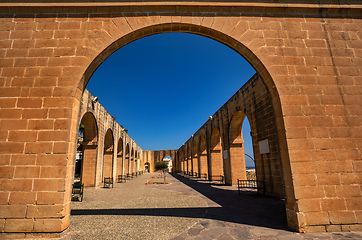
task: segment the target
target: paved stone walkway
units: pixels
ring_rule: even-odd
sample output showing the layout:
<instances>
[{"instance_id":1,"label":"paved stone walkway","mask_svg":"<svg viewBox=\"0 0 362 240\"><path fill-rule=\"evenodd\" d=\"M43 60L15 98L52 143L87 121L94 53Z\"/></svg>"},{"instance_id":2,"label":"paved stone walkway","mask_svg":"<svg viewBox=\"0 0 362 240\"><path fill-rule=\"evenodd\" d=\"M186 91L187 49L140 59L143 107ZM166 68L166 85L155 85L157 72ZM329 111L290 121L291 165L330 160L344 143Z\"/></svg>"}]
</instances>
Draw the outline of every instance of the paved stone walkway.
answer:
<instances>
[{"instance_id":1,"label":"paved stone walkway","mask_svg":"<svg viewBox=\"0 0 362 240\"><path fill-rule=\"evenodd\" d=\"M217 239L221 240L236 239L282 240L297 239L362 239L362 232L326 233L316 233L302 234L296 233L288 228L285 219L284 202L276 199L257 197L255 193L249 191L239 195L235 187L211 185L205 182L193 180L174 174L168 176L166 181L172 184L167 185L159 184L145 185L146 181L153 175L157 177L159 174L145 174L124 183L115 183L113 189L85 189L84 202L72 202L71 225L68 232L62 239L158 239L172 239L176 240L187 239ZM154 182L163 182L160 178L155 178Z\"/></svg>"}]
</instances>

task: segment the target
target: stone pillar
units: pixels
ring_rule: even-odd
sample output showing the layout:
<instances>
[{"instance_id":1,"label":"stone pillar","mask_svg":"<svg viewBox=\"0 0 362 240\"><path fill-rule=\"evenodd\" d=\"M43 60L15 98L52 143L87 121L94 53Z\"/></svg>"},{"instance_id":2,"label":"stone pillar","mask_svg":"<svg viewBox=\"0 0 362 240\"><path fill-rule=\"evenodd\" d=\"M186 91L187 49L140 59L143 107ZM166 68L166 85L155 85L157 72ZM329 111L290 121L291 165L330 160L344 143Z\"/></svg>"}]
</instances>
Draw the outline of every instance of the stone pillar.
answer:
<instances>
[{"instance_id":1,"label":"stone pillar","mask_svg":"<svg viewBox=\"0 0 362 240\"><path fill-rule=\"evenodd\" d=\"M82 171L81 180L85 187L96 187L95 180L96 182L96 174L97 154L97 145L83 145L83 152L82 167Z\"/></svg>"},{"instance_id":2,"label":"stone pillar","mask_svg":"<svg viewBox=\"0 0 362 240\"><path fill-rule=\"evenodd\" d=\"M192 161L193 169L193 173L199 173L198 165L199 167L198 156L196 152L194 153L193 154Z\"/></svg>"},{"instance_id":3,"label":"stone pillar","mask_svg":"<svg viewBox=\"0 0 362 240\"><path fill-rule=\"evenodd\" d=\"M239 138L230 143L230 154L229 158L230 158L231 171L231 175L232 185L236 185L237 183L237 179L247 180L246 179L246 168L245 161L244 146L244 142L242 138Z\"/></svg>"},{"instance_id":4,"label":"stone pillar","mask_svg":"<svg viewBox=\"0 0 362 240\"><path fill-rule=\"evenodd\" d=\"M222 159L221 148L219 149L215 148L217 149L213 149L211 153L211 175L223 175L223 168Z\"/></svg>"},{"instance_id":5,"label":"stone pillar","mask_svg":"<svg viewBox=\"0 0 362 240\"><path fill-rule=\"evenodd\" d=\"M102 181L106 178L112 177L113 169L113 151L108 151L110 152L105 152L103 159L103 176Z\"/></svg>"}]
</instances>

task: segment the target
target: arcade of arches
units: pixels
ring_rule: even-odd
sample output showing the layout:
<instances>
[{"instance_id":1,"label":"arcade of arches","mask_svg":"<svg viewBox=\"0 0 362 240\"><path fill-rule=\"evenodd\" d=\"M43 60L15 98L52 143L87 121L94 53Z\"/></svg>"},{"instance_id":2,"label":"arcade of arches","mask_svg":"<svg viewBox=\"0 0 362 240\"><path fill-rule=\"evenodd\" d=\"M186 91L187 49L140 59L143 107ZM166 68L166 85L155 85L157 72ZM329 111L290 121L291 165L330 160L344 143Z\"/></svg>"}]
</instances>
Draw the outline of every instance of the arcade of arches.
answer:
<instances>
[{"instance_id":1,"label":"arcade of arches","mask_svg":"<svg viewBox=\"0 0 362 240\"><path fill-rule=\"evenodd\" d=\"M40 232L43 237L62 232L69 226L71 186L74 179L74 168L77 150L83 153L81 180L89 187L100 187L103 177L141 170L166 156L173 158L173 170L225 175L227 184L234 184L236 179L245 177L243 155L242 121L247 117L251 126L257 176L265 181L267 194L285 198L288 225L300 232L362 230L362 197L361 193L362 105L362 63L361 4L353 0L338 4L331 0L294 4L292 0L264 1L247 0L236 2L213 1L187 2L128 2L106 1L98 2L49 0L41 2L29 0L15 2L5 0L0 3L0 166L0 230L2 238L17 234L28 238ZM232 48L248 60L257 73L178 150L144 152L111 116L104 114L104 110L85 89L88 82L95 69L116 50L133 41L149 35L167 32L184 32L202 35L218 41ZM78 128L81 121L84 125L83 139L78 143Z\"/></svg>"},{"instance_id":2,"label":"arcade of arches","mask_svg":"<svg viewBox=\"0 0 362 240\"><path fill-rule=\"evenodd\" d=\"M125 129L117 123L114 119L99 102L93 100L96 98L85 88L80 104L80 113L79 118L84 126L83 140L78 143L78 152L81 152L82 159L80 169L80 173L81 181L85 187L100 187L103 183L103 179L111 177L115 178L119 175L125 175L134 173L141 170L139 164L142 158L143 151L130 137Z\"/></svg>"}]
</instances>

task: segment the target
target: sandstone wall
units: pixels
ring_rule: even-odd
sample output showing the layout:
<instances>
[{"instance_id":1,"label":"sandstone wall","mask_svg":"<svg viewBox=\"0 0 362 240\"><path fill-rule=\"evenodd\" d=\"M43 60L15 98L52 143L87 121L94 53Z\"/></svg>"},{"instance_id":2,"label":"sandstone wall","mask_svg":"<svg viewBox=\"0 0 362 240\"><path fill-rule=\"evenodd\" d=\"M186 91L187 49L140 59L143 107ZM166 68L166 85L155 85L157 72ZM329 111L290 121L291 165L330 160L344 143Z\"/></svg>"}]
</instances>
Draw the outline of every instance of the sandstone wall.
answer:
<instances>
[{"instance_id":1,"label":"sandstone wall","mask_svg":"<svg viewBox=\"0 0 362 240\"><path fill-rule=\"evenodd\" d=\"M0 231L3 236L19 233L21 238L26 232L29 237L38 234L60 232L69 226L69 205L76 145L81 96L86 85L95 69L117 49L135 40L152 34L168 32L185 32L203 35L224 43L245 57L260 75L270 96L276 127L270 134L277 136L285 189L289 225L299 231L323 231L360 229L362 219L361 210L361 108L361 58L362 54L361 25L361 6L359 1L345 1L342 5L328 0L294 3L288 0L281 3L264 3L252 1L232 2L91 2L47 2L43 3L2 1L0 5L0 162L1 166L0 193Z\"/></svg>"}]
</instances>

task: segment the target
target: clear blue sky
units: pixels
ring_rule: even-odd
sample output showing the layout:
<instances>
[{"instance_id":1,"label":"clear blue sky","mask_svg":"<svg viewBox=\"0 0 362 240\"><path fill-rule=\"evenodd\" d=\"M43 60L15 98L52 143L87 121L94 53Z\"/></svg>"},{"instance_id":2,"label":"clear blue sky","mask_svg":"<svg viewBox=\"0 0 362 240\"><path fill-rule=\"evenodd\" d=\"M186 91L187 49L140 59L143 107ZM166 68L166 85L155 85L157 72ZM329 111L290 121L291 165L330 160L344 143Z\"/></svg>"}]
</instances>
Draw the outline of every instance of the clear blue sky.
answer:
<instances>
[{"instance_id":1,"label":"clear blue sky","mask_svg":"<svg viewBox=\"0 0 362 240\"><path fill-rule=\"evenodd\" d=\"M256 71L236 52L223 44L205 37L183 33L166 33L151 36L137 40L123 47L110 56L96 71L92 77L87 87L91 93L99 98L99 102L104 106L111 115L116 116L117 122L125 127L130 135L143 150L178 149L185 142L207 121L209 116L215 113ZM253 156L249 134L250 130L249 124L244 123L245 153ZM247 166L251 165L251 161L247 159Z\"/></svg>"}]
</instances>

